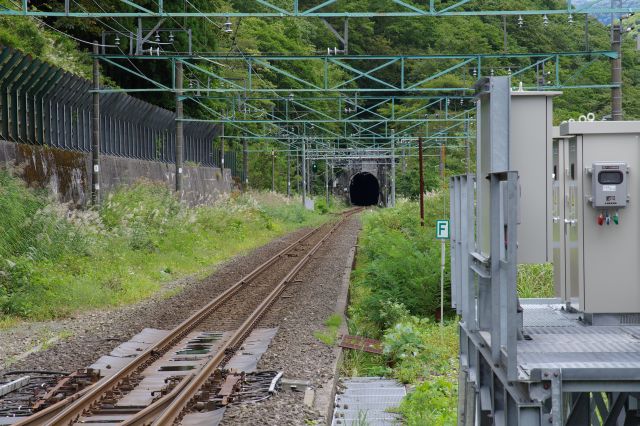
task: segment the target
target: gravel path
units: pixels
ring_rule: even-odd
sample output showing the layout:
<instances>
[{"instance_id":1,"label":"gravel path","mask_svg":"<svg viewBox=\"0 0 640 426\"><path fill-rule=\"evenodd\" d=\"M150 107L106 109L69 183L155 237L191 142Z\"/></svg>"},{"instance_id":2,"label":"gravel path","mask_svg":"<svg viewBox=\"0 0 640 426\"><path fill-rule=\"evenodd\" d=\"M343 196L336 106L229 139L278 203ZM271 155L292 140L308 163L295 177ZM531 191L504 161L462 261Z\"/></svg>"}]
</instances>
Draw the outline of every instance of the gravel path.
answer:
<instances>
[{"instance_id":1,"label":"gravel path","mask_svg":"<svg viewBox=\"0 0 640 426\"><path fill-rule=\"evenodd\" d=\"M81 314L68 319L52 321L21 324L11 329L0 331L0 373L7 370L32 369L71 371L90 365L97 359L145 328L169 329L174 327L217 294L225 289L292 242L310 230L302 229L278 239L245 255L234 258L220 265L215 273L203 280L185 279L169 284L169 288L184 287L183 291L170 298L160 295L136 304L110 310L94 311Z\"/></svg>"},{"instance_id":2,"label":"gravel path","mask_svg":"<svg viewBox=\"0 0 640 426\"><path fill-rule=\"evenodd\" d=\"M284 371L285 378L311 381L312 386L316 389L333 379L334 350L314 337L314 332L324 330L324 321L335 312L337 299L344 275L349 252L355 246L360 227L359 217L351 217L340 233L332 236L327 243L318 252L314 258L300 273L297 278L302 281L291 286L275 304L262 321L260 327L278 326L278 331L268 350L262 357L258 365L258 370L273 370ZM227 426L262 425L304 425L323 422L323 414L308 408L303 404L303 394L299 392L282 392L261 404L234 406L227 409L222 425Z\"/></svg>"}]
</instances>

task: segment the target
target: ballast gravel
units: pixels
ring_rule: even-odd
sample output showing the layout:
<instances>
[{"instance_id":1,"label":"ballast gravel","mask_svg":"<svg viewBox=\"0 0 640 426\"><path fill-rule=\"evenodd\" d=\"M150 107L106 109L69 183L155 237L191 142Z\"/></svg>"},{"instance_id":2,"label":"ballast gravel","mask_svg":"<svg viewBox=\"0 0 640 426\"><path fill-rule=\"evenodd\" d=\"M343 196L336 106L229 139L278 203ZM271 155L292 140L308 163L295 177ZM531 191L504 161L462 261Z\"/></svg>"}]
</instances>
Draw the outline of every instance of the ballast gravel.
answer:
<instances>
[{"instance_id":1,"label":"ballast gravel","mask_svg":"<svg viewBox=\"0 0 640 426\"><path fill-rule=\"evenodd\" d=\"M284 378L309 381L312 387L317 390L335 379L333 368L335 353L333 348L321 342L314 336L314 332L325 330L324 323L335 311L345 273L349 273L351 265L346 265L350 251L356 244L360 226L358 216L349 219L337 234L332 235L327 244L320 249L312 261L303 268L296 278L299 282L292 285L274 305L261 322L259 327L278 327L278 331L266 353L262 357L258 364L258 370L271 370L284 371ZM303 402L304 392L282 391L267 401L257 404L232 406L227 409L221 426L268 425L295 425L324 424L325 413L320 413L305 406Z\"/></svg>"}]
</instances>

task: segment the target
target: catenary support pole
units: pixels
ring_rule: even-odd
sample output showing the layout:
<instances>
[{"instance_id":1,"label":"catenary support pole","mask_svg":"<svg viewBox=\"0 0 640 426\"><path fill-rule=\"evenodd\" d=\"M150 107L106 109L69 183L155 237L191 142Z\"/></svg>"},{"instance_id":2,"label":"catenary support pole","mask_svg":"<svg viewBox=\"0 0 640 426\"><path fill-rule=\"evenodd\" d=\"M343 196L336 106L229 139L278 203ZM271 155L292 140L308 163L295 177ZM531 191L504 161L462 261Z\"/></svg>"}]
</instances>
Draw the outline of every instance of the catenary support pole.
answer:
<instances>
[{"instance_id":1,"label":"catenary support pole","mask_svg":"<svg viewBox=\"0 0 640 426\"><path fill-rule=\"evenodd\" d=\"M466 148L466 173L470 175L471 165L471 139L469 136L469 121L467 120L465 123ZM467 113L467 117L468 119L468 114Z\"/></svg>"},{"instance_id":2,"label":"catenary support pole","mask_svg":"<svg viewBox=\"0 0 640 426\"><path fill-rule=\"evenodd\" d=\"M182 191L183 154L184 142L183 111L183 102L181 98L183 86L183 67L182 62L178 61L176 64L176 114L176 122L175 127L176 133L175 142L175 168L176 172L175 177L176 191L178 192Z\"/></svg>"},{"instance_id":3,"label":"catenary support pole","mask_svg":"<svg viewBox=\"0 0 640 426\"><path fill-rule=\"evenodd\" d=\"M298 194L302 194L301 187L301 175L300 162L301 156L300 152L298 148L296 148L296 166L295 170L296 176L296 189Z\"/></svg>"},{"instance_id":4,"label":"catenary support pole","mask_svg":"<svg viewBox=\"0 0 640 426\"><path fill-rule=\"evenodd\" d=\"M391 131L391 207L396 207L396 169L395 146L395 131L393 128Z\"/></svg>"},{"instance_id":5,"label":"catenary support pole","mask_svg":"<svg viewBox=\"0 0 640 426\"><path fill-rule=\"evenodd\" d=\"M616 58L612 60L612 83L614 86L612 89L612 121L619 121L623 120L622 99L622 61L621 54L622 56L621 47L621 23L613 24L612 33L612 50L618 53Z\"/></svg>"},{"instance_id":6,"label":"catenary support pole","mask_svg":"<svg viewBox=\"0 0 640 426\"><path fill-rule=\"evenodd\" d=\"M248 158L249 154L248 149L248 142L247 138L243 138L242 142L243 144L243 170L244 188L245 192L248 191L249 187L249 167Z\"/></svg>"},{"instance_id":7,"label":"catenary support pole","mask_svg":"<svg viewBox=\"0 0 640 426\"><path fill-rule=\"evenodd\" d=\"M307 175L306 166L306 140L303 140L302 143L302 200L303 206L306 206L306 173Z\"/></svg>"},{"instance_id":8,"label":"catenary support pole","mask_svg":"<svg viewBox=\"0 0 640 426\"><path fill-rule=\"evenodd\" d=\"M445 240L441 238L441 252L440 285L440 325L443 326L444 324L444 276L446 264L446 249ZM446 148L444 144L441 144L440 155L440 176L443 186L445 182L445 162Z\"/></svg>"},{"instance_id":9,"label":"catenary support pole","mask_svg":"<svg viewBox=\"0 0 640 426\"><path fill-rule=\"evenodd\" d=\"M272 186L271 188L272 192L275 192L275 150L272 150L271 154L272 166Z\"/></svg>"},{"instance_id":10,"label":"catenary support pole","mask_svg":"<svg viewBox=\"0 0 640 426\"><path fill-rule=\"evenodd\" d=\"M291 181L290 162L290 148L287 152L287 198L291 197Z\"/></svg>"},{"instance_id":11,"label":"catenary support pole","mask_svg":"<svg viewBox=\"0 0 640 426\"><path fill-rule=\"evenodd\" d=\"M93 86L95 90L92 96L93 103L92 114L92 173L91 196L92 203L95 207L100 204L100 94L98 91L100 88L100 76L99 59L94 56L93 65ZM99 45L94 41L93 50L94 55L99 54Z\"/></svg>"},{"instance_id":12,"label":"catenary support pole","mask_svg":"<svg viewBox=\"0 0 640 426\"><path fill-rule=\"evenodd\" d=\"M419 137L418 141L419 161L419 192L420 214L420 223L424 228L424 182L423 159L423 138Z\"/></svg>"},{"instance_id":13,"label":"catenary support pole","mask_svg":"<svg viewBox=\"0 0 640 426\"><path fill-rule=\"evenodd\" d=\"M326 202L328 208L330 204L329 182L329 172L328 163L328 159L329 158L325 159L325 182L326 198Z\"/></svg>"},{"instance_id":14,"label":"catenary support pole","mask_svg":"<svg viewBox=\"0 0 640 426\"><path fill-rule=\"evenodd\" d=\"M220 143L220 158L221 170L222 176L224 176L225 162L225 137L224 139L225 133L225 125L223 122L222 125Z\"/></svg>"}]
</instances>

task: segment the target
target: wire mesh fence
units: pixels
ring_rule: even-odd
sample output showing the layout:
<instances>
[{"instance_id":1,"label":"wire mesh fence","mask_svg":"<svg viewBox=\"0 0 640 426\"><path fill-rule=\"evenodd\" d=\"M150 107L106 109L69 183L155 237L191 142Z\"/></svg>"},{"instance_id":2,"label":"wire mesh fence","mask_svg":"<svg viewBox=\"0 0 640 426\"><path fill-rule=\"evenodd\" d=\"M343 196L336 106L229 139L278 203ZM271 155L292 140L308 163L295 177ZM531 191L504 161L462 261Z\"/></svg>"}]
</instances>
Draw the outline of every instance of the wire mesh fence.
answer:
<instances>
[{"instance_id":1,"label":"wire mesh fence","mask_svg":"<svg viewBox=\"0 0 640 426\"><path fill-rule=\"evenodd\" d=\"M89 152L91 148L92 122L91 117L92 105L91 82L6 47L0 46L0 138L10 141L38 145L44 145L66 150ZM122 93L103 93L100 97L101 154L170 163L175 161L175 113ZM221 152L214 148L213 141L219 130L214 124L186 122L184 126L184 160L198 165L209 166L219 166ZM237 177L236 157L235 152L225 153L225 164Z\"/></svg>"}]
</instances>

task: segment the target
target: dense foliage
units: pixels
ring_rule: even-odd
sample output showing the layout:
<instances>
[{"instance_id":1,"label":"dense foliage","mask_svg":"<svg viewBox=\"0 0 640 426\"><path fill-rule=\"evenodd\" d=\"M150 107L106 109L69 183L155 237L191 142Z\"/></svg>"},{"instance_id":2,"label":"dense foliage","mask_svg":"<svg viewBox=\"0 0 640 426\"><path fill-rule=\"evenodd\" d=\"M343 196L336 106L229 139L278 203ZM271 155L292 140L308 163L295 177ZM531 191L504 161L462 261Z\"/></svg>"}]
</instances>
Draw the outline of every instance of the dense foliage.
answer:
<instances>
[{"instance_id":1,"label":"dense foliage","mask_svg":"<svg viewBox=\"0 0 640 426\"><path fill-rule=\"evenodd\" d=\"M382 356L353 351L346 352L343 372L347 375L363 376L374 375L387 375L416 387L403 401L400 410L407 425L454 425L456 420L457 338L457 327L455 321L445 321L444 327L435 321L435 313L439 308L439 276L440 244L435 238L432 226L420 227L417 203L402 201L398 208L375 211L364 216L356 267L352 277L351 298L348 323L350 333L381 339L384 347ZM429 225L443 213L443 194L434 194L428 198L426 211ZM445 291L449 293L448 282ZM449 304L447 296L445 304Z\"/></svg>"},{"instance_id":2,"label":"dense foliage","mask_svg":"<svg viewBox=\"0 0 640 426\"><path fill-rule=\"evenodd\" d=\"M385 319L383 306L390 301L404 304L410 314L425 317L433 317L440 308L440 262L441 244L435 237L432 224L438 219L448 217L448 205L443 205L444 197L441 193L428 196L425 219L427 226L421 228L417 203L400 202L397 208L367 216L364 221L363 232L360 241L361 264L354 276L354 281L369 290L369 294L362 300L362 312L352 314L365 315L379 326L383 327L390 324ZM446 271L445 282L445 306L449 306L449 277Z\"/></svg>"}]
</instances>

